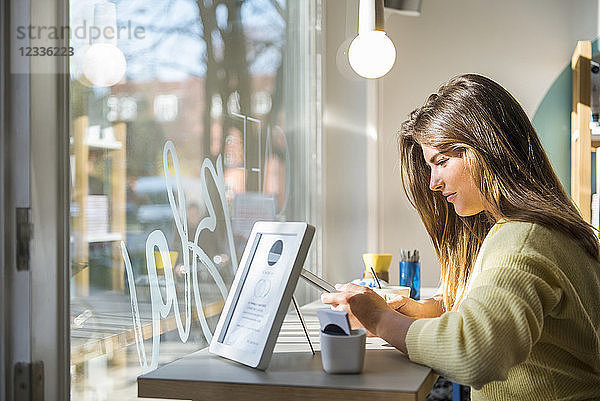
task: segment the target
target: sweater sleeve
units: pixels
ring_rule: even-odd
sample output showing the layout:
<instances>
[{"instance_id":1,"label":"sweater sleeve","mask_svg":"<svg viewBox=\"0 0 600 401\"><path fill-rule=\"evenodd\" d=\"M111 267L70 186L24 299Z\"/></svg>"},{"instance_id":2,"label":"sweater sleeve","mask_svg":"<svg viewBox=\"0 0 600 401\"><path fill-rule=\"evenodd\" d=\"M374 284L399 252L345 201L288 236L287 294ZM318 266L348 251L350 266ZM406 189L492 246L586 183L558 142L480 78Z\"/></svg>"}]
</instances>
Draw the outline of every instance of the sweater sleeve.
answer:
<instances>
[{"instance_id":1,"label":"sweater sleeve","mask_svg":"<svg viewBox=\"0 0 600 401\"><path fill-rule=\"evenodd\" d=\"M474 278L471 289L457 311L447 312L438 318L416 320L409 328L406 339L409 357L412 361L429 366L444 376L459 383L469 385L477 389L492 381L506 379L509 369L525 360L541 335L544 318L560 301L561 289L554 285L547 259L530 255L510 254L486 263L490 267L482 271Z\"/></svg>"}]
</instances>

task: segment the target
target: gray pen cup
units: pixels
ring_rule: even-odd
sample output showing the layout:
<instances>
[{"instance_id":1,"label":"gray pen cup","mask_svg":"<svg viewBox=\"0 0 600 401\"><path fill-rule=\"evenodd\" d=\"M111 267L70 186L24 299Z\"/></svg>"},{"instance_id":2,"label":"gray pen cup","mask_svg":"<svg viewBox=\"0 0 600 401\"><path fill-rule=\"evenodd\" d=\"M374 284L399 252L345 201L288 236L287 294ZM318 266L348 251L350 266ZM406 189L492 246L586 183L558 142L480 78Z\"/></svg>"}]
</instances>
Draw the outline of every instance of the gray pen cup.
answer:
<instances>
[{"instance_id":1,"label":"gray pen cup","mask_svg":"<svg viewBox=\"0 0 600 401\"><path fill-rule=\"evenodd\" d=\"M351 336L327 334L321 331L320 335L321 353L322 363L324 371L331 374L339 374L360 373L363 369L365 352L366 336L366 330L363 328L351 330Z\"/></svg>"}]
</instances>

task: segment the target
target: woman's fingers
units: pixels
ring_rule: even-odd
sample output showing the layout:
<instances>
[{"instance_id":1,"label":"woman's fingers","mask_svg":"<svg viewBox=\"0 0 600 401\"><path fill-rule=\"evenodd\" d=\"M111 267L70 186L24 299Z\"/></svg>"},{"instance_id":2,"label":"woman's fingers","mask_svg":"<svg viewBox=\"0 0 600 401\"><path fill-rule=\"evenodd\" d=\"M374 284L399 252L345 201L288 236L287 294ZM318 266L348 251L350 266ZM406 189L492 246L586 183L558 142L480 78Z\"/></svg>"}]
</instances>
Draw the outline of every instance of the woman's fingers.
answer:
<instances>
[{"instance_id":1,"label":"woman's fingers","mask_svg":"<svg viewBox=\"0 0 600 401\"><path fill-rule=\"evenodd\" d=\"M397 311L405 315L410 317L419 318L423 316L423 305L419 302L412 299L408 297L402 296L398 296L388 301L388 306Z\"/></svg>"},{"instance_id":2,"label":"woman's fingers","mask_svg":"<svg viewBox=\"0 0 600 401\"><path fill-rule=\"evenodd\" d=\"M379 320L382 315L382 311L389 310L389 306L386 301L370 288L350 283L345 284L335 284L336 290L341 291L334 293L325 293L321 295L322 302L329 305L335 310L346 311L350 320L352 327L364 327L372 334L374 333Z\"/></svg>"},{"instance_id":3,"label":"woman's fingers","mask_svg":"<svg viewBox=\"0 0 600 401\"><path fill-rule=\"evenodd\" d=\"M397 295L387 300L388 305L392 308L395 309L401 308L409 302L410 302L410 298L402 295Z\"/></svg>"},{"instance_id":4,"label":"woman's fingers","mask_svg":"<svg viewBox=\"0 0 600 401\"><path fill-rule=\"evenodd\" d=\"M339 304L334 306L332 304L332 309L338 311L344 311L348 313L350 317L351 313L350 309L348 305L349 304Z\"/></svg>"},{"instance_id":5,"label":"woman's fingers","mask_svg":"<svg viewBox=\"0 0 600 401\"><path fill-rule=\"evenodd\" d=\"M337 292L339 293L324 293L321 295L321 299L323 303L328 304L338 304L347 303L347 297L346 293L342 292Z\"/></svg>"},{"instance_id":6,"label":"woman's fingers","mask_svg":"<svg viewBox=\"0 0 600 401\"><path fill-rule=\"evenodd\" d=\"M370 288L363 286L351 283L347 283L342 286L344 292L350 292L354 294L372 292Z\"/></svg>"},{"instance_id":7,"label":"woman's fingers","mask_svg":"<svg viewBox=\"0 0 600 401\"><path fill-rule=\"evenodd\" d=\"M355 294L358 293L364 293L369 291L373 291L370 288L352 283L347 283L343 284L337 283L339 284L335 284L335 288L340 292L347 292Z\"/></svg>"},{"instance_id":8,"label":"woman's fingers","mask_svg":"<svg viewBox=\"0 0 600 401\"><path fill-rule=\"evenodd\" d=\"M334 287L340 292L332 293L325 293L321 295L321 299L323 303L328 304L346 304L352 296L360 293L364 293L371 290L368 288L351 283L341 284L337 283Z\"/></svg>"}]
</instances>

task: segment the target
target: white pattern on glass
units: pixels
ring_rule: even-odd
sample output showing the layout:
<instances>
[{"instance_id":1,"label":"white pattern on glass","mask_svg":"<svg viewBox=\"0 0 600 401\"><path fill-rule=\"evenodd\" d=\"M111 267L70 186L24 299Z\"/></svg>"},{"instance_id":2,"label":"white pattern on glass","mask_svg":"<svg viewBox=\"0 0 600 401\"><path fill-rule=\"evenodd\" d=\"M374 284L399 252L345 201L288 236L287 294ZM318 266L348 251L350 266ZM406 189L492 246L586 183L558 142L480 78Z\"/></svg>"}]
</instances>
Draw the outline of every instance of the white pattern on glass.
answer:
<instances>
[{"instance_id":1,"label":"white pattern on glass","mask_svg":"<svg viewBox=\"0 0 600 401\"><path fill-rule=\"evenodd\" d=\"M173 306L179 336L182 342L186 342L189 336L191 325L191 290L193 289L198 318L207 341L211 342L212 334L203 311L197 276L198 260L208 271L216 283L223 298L227 298L227 289L223 280L212 260L198 244L198 240L203 230L207 229L214 233L216 226L216 215L208 190L206 180L206 169L210 173L216 185L223 210L232 267L234 274L238 267L229 213L225 195L225 189L221 156L217 157L216 168L208 157L204 160L201 172L203 194L208 215L199 222L193 241L189 241L186 213L186 202L181 180L179 161L173 142L166 141L163 151L163 163L168 199L182 245L185 283L186 325L182 324L175 287L169 249L165 235L161 230L155 230L150 233L146 241L146 260L150 290L152 317L152 353L149 365L143 342L142 328L132 266L125 244L120 242L130 291L132 315L138 355L143 373L157 368L160 344L160 319L168 316ZM166 302L161 295L154 253L155 247L159 251L164 269L166 285ZM174 176L169 171L169 153L171 156ZM192 252L192 261L190 270L189 250ZM177 192L177 202L175 201L174 184ZM192 282L190 287L190 273Z\"/></svg>"}]
</instances>

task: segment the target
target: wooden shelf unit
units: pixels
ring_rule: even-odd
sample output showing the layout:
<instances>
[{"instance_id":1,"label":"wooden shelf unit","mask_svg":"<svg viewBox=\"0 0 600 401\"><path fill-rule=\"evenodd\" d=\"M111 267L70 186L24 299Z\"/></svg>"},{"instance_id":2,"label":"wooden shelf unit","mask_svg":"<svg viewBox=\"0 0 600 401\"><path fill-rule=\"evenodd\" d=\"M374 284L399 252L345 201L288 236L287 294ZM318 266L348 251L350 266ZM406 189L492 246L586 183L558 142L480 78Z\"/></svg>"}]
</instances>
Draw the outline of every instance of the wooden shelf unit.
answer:
<instances>
[{"instance_id":1,"label":"wooden shelf unit","mask_svg":"<svg viewBox=\"0 0 600 401\"><path fill-rule=\"evenodd\" d=\"M122 122L113 125L115 141L108 143L88 143L88 116L82 116L75 119L73 125L73 138L71 152L75 164L71 166L75 172L72 200L78 207L78 213L72 217L71 229L73 241L73 249L72 262L78 269L72 269L75 282L75 294L80 297L89 295L89 279L90 275L89 256L89 243L110 242L112 249L112 266L111 281L113 290L124 290L124 279L123 262L121 256L120 241L125 239L126 229L126 124ZM88 165L90 153L98 151L107 152L111 167L109 207L110 207L109 232L100 234L88 232L87 221L87 201L89 193L89 178Z\"/></svg>"},{"instance_id":2,"label":"wooden shelf unit","mask_svg":"<svg viewBox=\"0 0 600 401\"><path fill-rule=\"evenodd\" d=\"M571 196L585 221L591 222L591 152L595 152L600 145L600 140L596 139L596 135L592 136L590 127L591 113L590 105L591 101L591 65L592 53L590 41L578 41L571 62L572 71L573 93L571 119Z\"/></svg>"}]
</instances>

